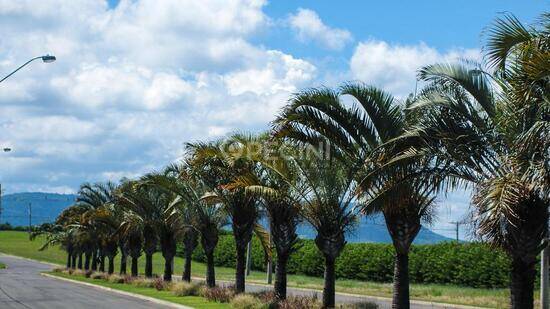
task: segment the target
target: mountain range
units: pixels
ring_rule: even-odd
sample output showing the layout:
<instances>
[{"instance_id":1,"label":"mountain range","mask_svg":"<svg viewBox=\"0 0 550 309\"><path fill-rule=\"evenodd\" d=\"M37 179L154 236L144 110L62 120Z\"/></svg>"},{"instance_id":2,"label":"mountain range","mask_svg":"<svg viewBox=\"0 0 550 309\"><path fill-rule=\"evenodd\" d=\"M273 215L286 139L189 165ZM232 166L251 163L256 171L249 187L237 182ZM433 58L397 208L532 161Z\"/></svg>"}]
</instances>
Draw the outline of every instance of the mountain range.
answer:
<instances>
[{"instance_id":1,"label":"mountain range","mask_svg":"<svg viewBox=\"0 0 550 309\"><path fill-rule=\"evenodd\" d=\"M13 226L29 226L29 218L32 225L38 225L47 222L52 222L63 209L75 203L77 195L71 194L41 193L15 193L2 196L2 212L0 218L0 223L9 223ZM384 224L382 216L375 216L361 219L355 230L347 236L349 242L373 242L390 243L391 239ZM451 240L426 228L422 228L415 240L416 244L431 244ZM298 234L303 238L315 238L315 233L310 226L303 224L298 228ZM29 208L31 211L31 216L29 216Z\"/></svg>"}]
</instances>

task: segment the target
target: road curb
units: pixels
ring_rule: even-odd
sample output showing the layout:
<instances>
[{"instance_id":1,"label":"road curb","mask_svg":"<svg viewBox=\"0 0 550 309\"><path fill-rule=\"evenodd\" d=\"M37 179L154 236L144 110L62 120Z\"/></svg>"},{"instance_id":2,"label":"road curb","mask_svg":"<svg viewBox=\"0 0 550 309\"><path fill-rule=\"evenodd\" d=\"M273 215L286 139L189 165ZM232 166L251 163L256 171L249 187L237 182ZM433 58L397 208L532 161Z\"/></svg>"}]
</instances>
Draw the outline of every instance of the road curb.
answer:
<instances>
[{"instance_id":1,"label":"road curb","mask_svg":"<svg viewBox=\"0 0 550 309\"><path fill-rule=\"evenodd\" d=\"M173 303L168 301L160 300L156 298L146 296L139 294L132 293L98 285L86 282L70 279L49 274L44 273L40 273L40 275L50 278L73 283L87 286L102 290L108 291L113 293L132 297L158 304L168 306L173 308L182 309L192 309L194 308L182 305Z\"/></svg>"}]
</instances>

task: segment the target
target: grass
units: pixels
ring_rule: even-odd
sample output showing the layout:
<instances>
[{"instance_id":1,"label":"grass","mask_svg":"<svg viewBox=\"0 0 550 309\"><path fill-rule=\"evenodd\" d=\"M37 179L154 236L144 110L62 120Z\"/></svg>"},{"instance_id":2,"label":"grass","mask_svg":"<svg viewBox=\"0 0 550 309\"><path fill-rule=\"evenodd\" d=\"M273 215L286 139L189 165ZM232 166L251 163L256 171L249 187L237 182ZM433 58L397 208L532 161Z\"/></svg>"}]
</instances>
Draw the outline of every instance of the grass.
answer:
<instances>
[{"instance_id":1,"label":"grass","mask_svg":"<svg viewBox=\"0 0 550 309\"><path fill-rule=\"evenodd\" d=\"M137 294L158 299L175 303L199 309L208 309L217 308L215 309L231 308L229 304L213 302L209 301L202 297L196 296L176 296L170 291L159 291L153 288L143 287L138 287L128 284L114 283L104 280L98 280L84 277L83 275L72 275L56 272L49 272L48 274L78 281L85 282L113 289Z\"/></svg>"},{"instance_id":2,"label":"grass","mask_svg":"<svg viewBox=\"0 0 550 309\"><path fill-rule=\"evenodd\" d=\"M486 289L462 287L450 285L426 284L410 284L410 295L412 299L445 303L478 306L482 307L499 308L508 307L509 299L509 291L505 289ZM38 251L43 242L39 239L29 242L26 232L0 231L0 252L58 264L65 265L66 259L65 253L57 247L49 248L44 251ZM336 292L385 297L392 297L392 284L343 279L336 282ZM309 288L323 290L323 278L299 275L288 275L288 287ZM233 280L235 271L231 268L221 267L216 267L216 280ZM204 277L206 269L205 263L193 262L191 274L195 277ZM266 275L262 272L252 271L251 275L247 278L247 282L264 284ZM154 272L163 273L163 259L160 253L154 255ZM183 266L183 258L176 258L175 265L176 275L182 274ZM143 272L143 262L140 258L140 272ZM118 267L118 260L115 266Z\"/></svg>"}]
</instances>

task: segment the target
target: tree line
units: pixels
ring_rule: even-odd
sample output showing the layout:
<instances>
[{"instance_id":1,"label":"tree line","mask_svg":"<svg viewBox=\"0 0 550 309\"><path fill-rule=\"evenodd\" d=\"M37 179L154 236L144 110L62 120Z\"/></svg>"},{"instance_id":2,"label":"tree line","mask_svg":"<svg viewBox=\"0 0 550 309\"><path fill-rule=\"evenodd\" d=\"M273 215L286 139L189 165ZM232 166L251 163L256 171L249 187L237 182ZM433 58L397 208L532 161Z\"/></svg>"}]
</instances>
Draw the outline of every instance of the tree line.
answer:
<instances>
[{"instance_id":1,"label":"tree line","mask_svg":"<svg viewBox=\"0 0 550 309\"><path fill-rule=\"evenodd\" d=\"M336 88L323 87L303 90L293 95L273 122L270 131L261 134L237 133L219 140L187 143L182 161L135 179L124 179L116 184L110 182L81 185L75 205L64 210L54 224L46 225L37 234L47 234L46 246L60 243L67 252L67 266L114 273L114 257L120 252L120 273L126 274L127 258L131 259L131 276L138 276L138 259L145 254L145 276L153 277L152 256L159 247L165 262L163 280L171 280L177 243L181 242L186 253L182 280L191 281L191 254L200 243L206 257L206 282L208 287L215 287L214 253L222 227L230 226L234 237L236 252L235 288L237 294L245 291L246 248L254 233L260 238L268 257L276 253L275 293L278 300L287 296L287 259L296 248L298 223L307 222L316 232L315 243L324 260L323 306L335 306L335 262L346 244L346 236L355 226L359 217L382 213L395 250L393 308L409 308L409 249L422 225L430 223L437 205L435 196L460 188L472 189L472 214L476 235L481 240L504 249L511 259L511 308L532 308L536 260L548 237L550 113L549 87L550 59L550 14L543 14L534 25L524 26L512 14L499 17L487 32L483 62L464 61L429 65L419 69L418 77L425 87L402 101L380 88L357 82L346 83ZM257 222L264 214L269 220L269 231L264 230Z\"/></svg>"}]
</instances>

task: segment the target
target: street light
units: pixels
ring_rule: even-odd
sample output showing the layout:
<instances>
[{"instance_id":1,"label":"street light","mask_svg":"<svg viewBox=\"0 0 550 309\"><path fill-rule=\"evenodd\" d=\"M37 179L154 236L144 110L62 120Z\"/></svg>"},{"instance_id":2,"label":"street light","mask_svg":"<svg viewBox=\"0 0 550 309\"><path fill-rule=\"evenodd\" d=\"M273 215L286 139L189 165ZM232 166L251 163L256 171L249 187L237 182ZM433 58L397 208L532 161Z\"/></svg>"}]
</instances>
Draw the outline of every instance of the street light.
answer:
<instances>
[{"instance_id":1,"label":"street light","mask_svg":"<svg viewBox=\"0 0 550 309\"><path fill-rule=\"evenodd\" d=\"M0 80L0 84L2 82L9 77L31 62L35 60L40 59L45 63L50 63L55 61L56 59L56 57L52 55L43 55L45 56L41 56L33 58L28 61L6 76Z\"/></svg>"}]
</instances>

